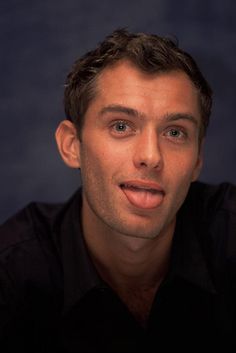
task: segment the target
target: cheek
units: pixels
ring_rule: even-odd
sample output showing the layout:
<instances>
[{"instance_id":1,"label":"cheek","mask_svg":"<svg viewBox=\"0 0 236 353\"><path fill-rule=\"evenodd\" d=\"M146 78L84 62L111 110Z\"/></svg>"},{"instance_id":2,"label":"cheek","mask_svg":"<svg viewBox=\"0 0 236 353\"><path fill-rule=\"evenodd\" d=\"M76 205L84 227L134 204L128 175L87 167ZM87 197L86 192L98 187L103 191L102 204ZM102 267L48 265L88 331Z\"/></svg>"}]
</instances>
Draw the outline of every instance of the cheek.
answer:
<instances>
[{"instance_id":1,"label":"cheek","mask_svg":"<svg viewBox=\"0 0 236 353\"><path fill-rule=\"evenodd\" d=\"M99 156L99 152L97 150L90 147L88 148L86 147L81 149L80 157L81 163L81 174L84 179L89 179L94 178L95 174L97 177L101 174L100 170L102 169L101 160L103 160L103 157Z\"/></svg>"},{"instance_id":2,"label":"cheek","mask_svg":"<svg viewBox=\"0 0 236 353\"><path fill-rule=\"evenodd\" d=\"M92 185L101 187L102 183L107 185L107 180L110 179L114 168L115 170L116 159L114 155L110 153L110 149L104 145L99 145L91 144L82 147L80 152L81 168L81 174L83 183L94 183Z\"/></svg>"},{"instance_id":3,"label":"cheek","mask_svg":"<svg viewBox=\"0 0 236 353\"><path fill-rule=\"evenodd\" d=\"M169 158L168 163L167 163L170 173L171 174L177 178L179 177L180 179L185 180L191 179L195 171L198 164L198 154L193 151L188 152L190 153L183 154L172 155L171 161Z\"/></svg>"},{"instance_id":4,"label":"cheek","mask_svg":"<svg viewBox=\"0 0 236 353\"><path fill-rule=\"evenodd\" d=\"M197 162L197 158L196 157L192 155L191 158L181 158L176 159L176 161L169 164L168 177L169 186L173 193L173 197L176 198L177 203L182 203L183 199L185 198L191 183L195 174L194 172L196 168L195 167Z\"/></svg>"},{"instance_id":5,"label":"cheek","mask_svg":"<svg viewBox=\"0 0 236 353\"><path fill-rule=\"evenodd\" d=\"M81 150L81 155L83 159L85 164L91 164L95 167L104 170L108 173L112 174L112 171L120 170L124 165L128 158L127 159L128 152L127 148L120 148L122 147L115 144L111 144L106 141L106 143L92 144L87 145L86 148ZM99 141L99 139L96 140Z\"/></svg>"}]
</instances>

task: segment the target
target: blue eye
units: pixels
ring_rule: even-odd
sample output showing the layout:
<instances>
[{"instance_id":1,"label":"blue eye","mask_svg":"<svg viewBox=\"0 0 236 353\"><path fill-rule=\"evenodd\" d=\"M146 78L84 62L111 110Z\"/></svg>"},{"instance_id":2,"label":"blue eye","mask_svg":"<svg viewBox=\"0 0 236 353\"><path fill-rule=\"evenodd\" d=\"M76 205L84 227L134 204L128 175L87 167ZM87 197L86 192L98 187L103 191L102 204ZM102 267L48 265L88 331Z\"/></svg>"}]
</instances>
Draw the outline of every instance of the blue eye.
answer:
<instances>
[{"instance_id":1,"label":"blue eye","mask_svg":"<svg viewBox=\"0 0 236 353\"><path fill-rule=\"evenodd\" d=\"M169 134L173 137L179 137L181 133L180 131L175 129L171 129L169 132Z\"/></svg>"},{"instance_id":2,"label":"blue eye","mask_svg":"<svg viewBox=\"0 0 236 353\"><path fill-rule=\"evenodd\" d=\"M125 122L119 121L121 122L118 122L115 124L114 125L115 130L119 132L123 132L127 130L127 124Z\"/></svg>"},{"instance_id":3,"label":"blue eye","mask_svg":"<svg viewBox=\"0 0 236 353\"><path fill-rule=\"evenodd\" d=\"M109 127L110 131L110 132L114 137L121 138L125 138L133 135L134 133L135 135L135 128L131 122L130 121L120 120L115 120L117 121L113 121Z\"/></svg>"},{"instance_id":4,"label":"blue eye","mask_svg":"<svg viewBox=\"0 0 236 353\"><path fill-rule=\"evenodd\" d=\"M173 129L175 128L171 129L166 133L171 137L176 138L184 138L186 136L184 132L179 129Z\"/></svg>"}]
</instances>

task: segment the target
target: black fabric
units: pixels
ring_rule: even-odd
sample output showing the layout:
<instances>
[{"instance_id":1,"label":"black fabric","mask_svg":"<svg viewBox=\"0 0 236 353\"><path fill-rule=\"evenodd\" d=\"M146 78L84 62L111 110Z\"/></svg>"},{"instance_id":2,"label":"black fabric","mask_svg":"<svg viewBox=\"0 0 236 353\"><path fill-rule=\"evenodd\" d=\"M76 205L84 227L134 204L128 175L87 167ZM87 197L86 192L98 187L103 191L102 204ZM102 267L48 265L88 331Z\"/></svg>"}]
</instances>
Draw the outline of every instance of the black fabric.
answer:
<instances>
[{"instance_id":1,"label":"black fabric","mask_svg":"<svg viewBox=\"0 0 236 353\"><path fill-rule=\"evenodd\" d=\"M140 326L117 295L99 277L91 261L83 238L80 220L82 202L80 190L64 205L33 203L3 224L0 229L0 353L28 352L32 353L107 352L236 352L236 187L226 183L216 186L212 186L197 182L192 184L190 191L177 216L177 222L172 249L170 269L156 295L146 329Z\"/></svg>"}]
</instances>

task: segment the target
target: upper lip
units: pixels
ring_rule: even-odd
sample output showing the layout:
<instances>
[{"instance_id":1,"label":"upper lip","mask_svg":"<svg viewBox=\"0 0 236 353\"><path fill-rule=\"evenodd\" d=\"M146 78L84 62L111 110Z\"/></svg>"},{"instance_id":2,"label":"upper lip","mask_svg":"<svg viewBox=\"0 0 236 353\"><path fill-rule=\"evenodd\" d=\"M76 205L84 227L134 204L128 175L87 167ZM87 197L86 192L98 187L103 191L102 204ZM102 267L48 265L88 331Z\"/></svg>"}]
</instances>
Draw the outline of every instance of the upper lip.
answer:
<instances>
[{"instance_id":1,"label":"upper lip","mask_svg":"<svg viewBox=\"0 0 236 353\"><path fill-rule=\"evenodd\" d=\"M138 180L128 180L123 182L119 185L122 186L133 187L143 189L147 189L153 190L164 193L164 189L157 183L152 181Z\"/></svg>"}]
</instances>

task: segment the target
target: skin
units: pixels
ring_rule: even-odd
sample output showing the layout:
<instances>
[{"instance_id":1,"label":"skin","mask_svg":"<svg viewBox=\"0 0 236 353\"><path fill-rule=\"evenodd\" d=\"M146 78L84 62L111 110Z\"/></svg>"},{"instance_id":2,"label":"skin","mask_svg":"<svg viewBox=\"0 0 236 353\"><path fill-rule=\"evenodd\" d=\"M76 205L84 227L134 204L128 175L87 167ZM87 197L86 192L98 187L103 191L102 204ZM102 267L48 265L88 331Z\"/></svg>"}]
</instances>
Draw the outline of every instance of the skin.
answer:
<instances>
[{"instance_id":1,"label":"skin","mask_svg":"<svg viewBox=\"0 0 236 353\"><path fill-rule=\"evenodd\" d=\"M70 121L62 121L57 130L56 135L59 150L63 159L68 166L81 169L83 188L83 197L82 220L85 240L95 264L100 274L121 296L133 312L143 313L139 303L147 301L143 312L148 313L154 294L165 275L168 267L171 246L176 220L176 214L186 196L191 183L199 176L202 164L201 147L198 140L201 121L198 92L185 73L175 71L151 75L142 72L128 61L122 61L114 66L105 69L98 79L96 96L86 112L81 141L77 137L76 129ZM157 183L164 191L156 196L158 206L150 208L136 207L128 200L120 185L128 180L134 180ZM130 292L134 293L132 299L136 308L129 304Z\"/></svg>"}]
</instances>

